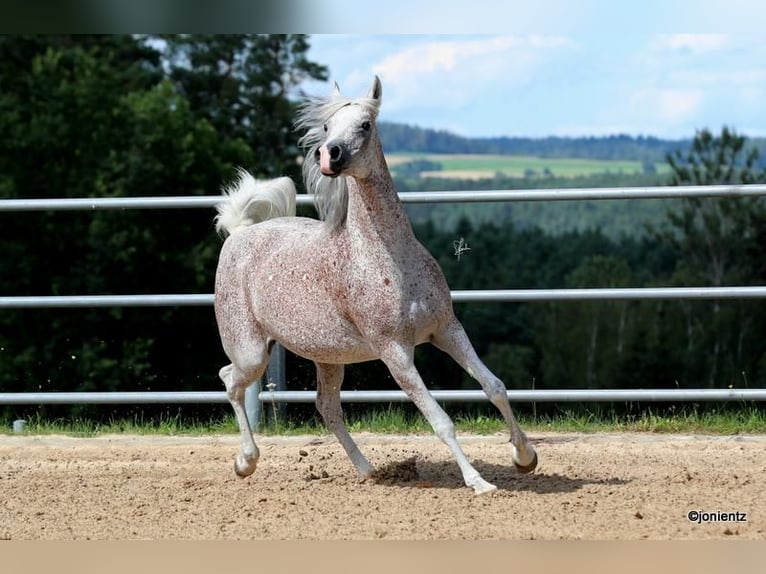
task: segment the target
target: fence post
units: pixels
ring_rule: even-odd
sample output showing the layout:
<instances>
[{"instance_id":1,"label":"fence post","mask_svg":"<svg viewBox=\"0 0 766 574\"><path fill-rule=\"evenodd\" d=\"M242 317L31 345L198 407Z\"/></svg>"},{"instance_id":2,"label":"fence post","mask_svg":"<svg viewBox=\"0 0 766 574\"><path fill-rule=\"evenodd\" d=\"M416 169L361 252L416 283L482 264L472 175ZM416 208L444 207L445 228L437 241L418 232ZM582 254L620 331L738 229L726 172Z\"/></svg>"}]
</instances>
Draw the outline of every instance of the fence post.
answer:
<instances>
[{"instance_id":1,"label":"fence post","mask_svg":"<svg viewBox=\"0 0 766 574\"><path fill-rule=\"evenodd\" d=\"M251 431L256 432L260 431L262 408L262 404L259 398L259 395L262 389L262 379L260 379L246 389L245 396L245 408Z\"/></svg>"},{"instance_id":2,"label":"fence post","mask_svg":"<svg viewBox=\"0 0 766 574\"><path fill-rule=\"evenodd\" d=\"M275 344L272 350L266 375L267 383L272 383L275 385L274 390L279 391L286 391L285 348L279 344ZM272 414L283 422L286 414L286 405L283 401L273 407L277 410Z\"/></svg>"},{"instance_id":3,"label":"fence post","mask_svg":"<svg viewBox=\"0 0 766 574\"><path fill-rule=\"evenodd\" d=\"M272 350L266 373L262 378L246 389L245 398L245 407L249 423L252 431L256 432L260 430L263 409L263 405L259 398L259 394L265 388L269 390L280 391L286 391L285 354L285 350L281 345L275 344ZM273 413L275 416L284 417L286 405L281 402L278 408L278 413ZM267 385L272 381L275 386L271 390Z\"/></svg>"}]
</instances>

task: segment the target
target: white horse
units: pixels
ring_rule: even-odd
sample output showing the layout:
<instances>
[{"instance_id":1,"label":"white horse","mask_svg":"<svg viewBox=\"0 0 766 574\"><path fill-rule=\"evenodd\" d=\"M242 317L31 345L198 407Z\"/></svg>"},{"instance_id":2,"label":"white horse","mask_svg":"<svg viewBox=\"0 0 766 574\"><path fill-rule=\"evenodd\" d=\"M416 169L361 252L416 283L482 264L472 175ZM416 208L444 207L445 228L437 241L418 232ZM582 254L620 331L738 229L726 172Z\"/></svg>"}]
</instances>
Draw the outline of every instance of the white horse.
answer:
<instances>
[{"instance_id":1,"label":"white horse","mask_svg":"<svg viewBox=\"0 0 766 574\"><path fill-rule=\"evenodd\" d=\"M226 198L218 208L217 229L228 236L221 250L215 285L215 310L223 347L231 363L220 370L241 434L241 450L235 461L235 472L244 478L254 472L259 455L244 408L245 389L264 374L274 342L315 363L318 377L316 406L326 425L334 433L361 477L369 477L375 470L344 427L340 396L345 364L382 359L397 382L430 423L438 437L449 447L461 470L465 484L479 494L496 490L470 463L456 439L454 424L428 391L413 362L414 346L428 342L447 353L478 381L509 427L513 463L520 472L531 472L537 465L537 454L518 425L508 401L505 385L481 362L453 311L449 289L439 265L417 240L395 190L375 126L383 90L376 76L367 96L353 100L342 96L337 86L331 97L310 99L303 105L296 126L307 131L300 143L307 152L303 167L307 188L314 193L321 220L295 217L295 188L289 177L261 183L242 171L238 181L224 192Z\"/></svg>"}]
</instances>

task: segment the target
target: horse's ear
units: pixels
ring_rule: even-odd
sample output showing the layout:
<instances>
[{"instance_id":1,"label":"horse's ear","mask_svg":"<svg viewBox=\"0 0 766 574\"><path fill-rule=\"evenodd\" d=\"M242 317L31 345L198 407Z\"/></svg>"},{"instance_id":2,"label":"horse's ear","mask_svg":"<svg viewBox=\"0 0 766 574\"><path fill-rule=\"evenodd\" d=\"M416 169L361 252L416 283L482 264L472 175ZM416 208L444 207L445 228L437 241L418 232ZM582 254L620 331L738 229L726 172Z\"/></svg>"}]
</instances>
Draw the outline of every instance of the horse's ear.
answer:
<instances>
[{"instance_id":1,"label":"horse's ear","mask_svg":"<svg viewBox=\"0 0 766 574\"><path fill-rule=\"evenodd\" d=\"M336 80L334 83L333 91L333 95L335 96L339 96L341 93L340 88Z\"/></svg>"},{"instance_id":2,"label":"horse's ear","mask_svg":"<svg viewBox=\"0 0 766 574\"><path fill-rule=\"evenodd\" d=\"M382 87L381 82L377 74L374 78L373 83L367 95L369 99L377 100L381 100L382 94Z\"/></svg>"}]
</instances>

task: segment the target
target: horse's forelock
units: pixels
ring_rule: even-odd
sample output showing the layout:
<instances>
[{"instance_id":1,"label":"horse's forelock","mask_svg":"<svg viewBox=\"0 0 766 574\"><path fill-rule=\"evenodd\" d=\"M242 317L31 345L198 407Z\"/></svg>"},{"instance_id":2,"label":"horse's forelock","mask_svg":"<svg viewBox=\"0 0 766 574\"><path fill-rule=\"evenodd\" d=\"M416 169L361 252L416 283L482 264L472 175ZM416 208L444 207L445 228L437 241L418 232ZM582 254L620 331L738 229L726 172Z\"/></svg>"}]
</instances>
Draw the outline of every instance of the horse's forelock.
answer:
<instances>
[{"instance_id":1,"label":"horse's forelock","mask_svg":"<svg viewBox=\"0 0 766 574\"><path fill-rule=\"evenodd\" d=\"M380 108L380 100L366 97L353 99L337 94L327 97L317 97L307 98L300 108L295 124L297 129L306 130L306 132L299 142L302 147L311 147L325 136L323 127L330 118L341 109L350 105L358 105L368 109L376 118Z\"/></svg>"}]
</instances>

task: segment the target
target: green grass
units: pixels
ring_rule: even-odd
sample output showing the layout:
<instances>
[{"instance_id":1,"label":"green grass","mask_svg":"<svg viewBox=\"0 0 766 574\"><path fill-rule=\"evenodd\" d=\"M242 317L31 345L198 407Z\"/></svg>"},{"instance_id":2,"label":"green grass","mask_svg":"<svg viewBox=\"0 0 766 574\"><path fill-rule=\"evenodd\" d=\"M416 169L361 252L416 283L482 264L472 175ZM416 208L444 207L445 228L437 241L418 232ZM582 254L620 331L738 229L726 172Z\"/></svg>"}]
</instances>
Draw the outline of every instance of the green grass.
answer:
<instances>
[{"instance_id":1,"label":"green grass","mask_svg":"<svg viewBox=\"0 0 766 574\"><path fill-rule=\"evenodd\" d=\"M531 421L524 421L528 428L538 430L548 430L560 432L637 432L660 433L704 433L728 435L743 434L759 434L766 433L766 413L761 409L743 407L737 410L724 409L702 412L695 410L684 411L671 415L653 414L650 410L639 416L627 416L583 414L558 415L554 418Z\"/></svg>"},{"instance_id":2,"label":"green grass","mask_svg":"<svg viewBox=\"0 0 766 574\"><path fill-rule=\"evenodd\" d=\"M100 422L82 418L48 419L37 416L28 417L24 435L47 435L58 434L79 437L91 437L108 434L159 435L190 435L225 434L237 432L237 426L233 416L224 417L219 420L203 421L188 421L179 416L166 416L151 420L144 420L140 415L131 418L111 419L105 422ZM12 434L12 423L7 420L0 428L0 434Z\"/></svg>"},{"instance_id":3,"label":"green grass","mask_svg":"<svg viewBox=\"0 0 766 574\"><path fill-rule=\"evenodd\" d=\"M750 406L723 406L717 409L702 411L692 408L683 408L675 414L655 414L648 410L640 415L620 415L603 411L595 412L562 411L557 414L538 417L520 416L521 426L530 433L545 431L592 433L615 432L737 434L766 434L766 411ZM146 422L139 418L112 420L102 423L81 419L48 420L32 417L28 420L25 435L42 435L59 434L78 437L91 437L108 434L158 435L178 435L201 436L212 434L236 434L238 430L233 416L225 416L219 420L200 422L188 422L179 417L167 417ZM431 434L431 428L422 417L398 406L391 406L371 411L347 421L350 432L369 432L387 434ZM328 434L327 429L315 418L304 422L266 420L258 432L268 435ZM491 434L505 431L505 424L499 416L475 415L457 415L453 417L458 433ZM0 434L12 434L11 421L1 421Z\"/></svg>"},{"instance_id":4,"label":"green grass","mask_svg":"<svg viewBox=\"0 0 766 574\"><path fill-rule=\"evenodd\" d=\"M608 172L615 173L642 173L644 167L640 161L617 160L596 160L576 158L545 158L530 156L469 154L430 154L395 153L386 155L392 166L416 160L426 160L442 165L441 172L428 172L435 176L450 177L452 172L481 172L483 177L492 178L497 172L509 177L523 177L526 170L532 170L538 175L542 175L547 168L555 177L576 177ZM660 163L655 166L660 171L670 169Z\"/></svg>"}]
</instances>

